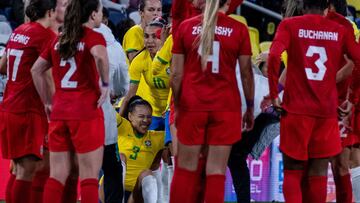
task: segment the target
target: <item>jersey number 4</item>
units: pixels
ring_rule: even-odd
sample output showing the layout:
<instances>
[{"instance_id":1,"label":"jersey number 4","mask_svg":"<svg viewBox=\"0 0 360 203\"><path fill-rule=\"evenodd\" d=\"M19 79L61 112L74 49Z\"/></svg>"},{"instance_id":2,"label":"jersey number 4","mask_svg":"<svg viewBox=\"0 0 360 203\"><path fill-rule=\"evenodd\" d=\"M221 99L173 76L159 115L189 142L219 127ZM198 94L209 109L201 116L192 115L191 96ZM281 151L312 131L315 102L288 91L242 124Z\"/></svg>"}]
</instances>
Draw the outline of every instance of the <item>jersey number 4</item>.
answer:
<instances>
[{"instance_id":1,"label":"jersey number 4","mask_svg":"<svg viewBox=\"0 0 360 203\"><path fill-rule=\"evenodd\" d=\"M213 44L213 54L208 56L207 62L212 62L212 73L219 73L219 62L220 46L220 42L218 41L214 41ZM201 57L201 49L202 45L200 45L198 49L198 53Z\"/></svg>"},{"instance_id":2,"label":"jersey number 4","mask_svg":"<svg viewBox=\"0 0 360 203\"><path fill-rule=\"evenodd\" d=\"M305 69L306 75L308 80L321 81L324 79L325 73L327 69L325 65L325 64L328 59L325 48L324 47L314 46L309 46L308 51L307 49L306 57L313 57L314 54L319 54L319 59L315 61L315 64L318 69L318 72L313 72L311 68L307 67Z\"/></svg>"},{"instance_id":3,"label":"jersey number 4","mask_svg":"<svg viewBox=\"0 0 360 203\"><path fill-rule=\"evenodd\" d=\"M66 60L62 59L61 59L60 63L60 67L65 67L68 62L70 64L70 68L69 69L66 73L61 81L61 87L64 88L77 88L78 81L70 81L70 79L73 75L75 72L77 68L74 57L72 57Z\"/></svg>"}]
</instances>

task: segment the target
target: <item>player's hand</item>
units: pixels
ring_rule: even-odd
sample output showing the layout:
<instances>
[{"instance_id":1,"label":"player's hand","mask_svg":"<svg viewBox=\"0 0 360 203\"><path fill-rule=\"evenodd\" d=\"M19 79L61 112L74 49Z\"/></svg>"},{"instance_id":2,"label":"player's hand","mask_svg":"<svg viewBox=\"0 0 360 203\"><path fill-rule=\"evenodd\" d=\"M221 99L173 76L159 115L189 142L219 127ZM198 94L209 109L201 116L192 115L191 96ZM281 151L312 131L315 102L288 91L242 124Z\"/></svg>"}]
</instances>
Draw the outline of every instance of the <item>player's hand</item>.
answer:
<instances>
[{"instance_id":1,"label":"player's hand","mask_svg":"<svg viewBox=\"0 0 360 203\"><path fill-rule=\"evenodd\" d=\"M269 95L265 96L264 97L260 104L261 111L263 112L272 105L272 101Z\"/></svg>"},{"instance_id":2,"label":"player's hand","mask_svg":"<svg viewBox=\"0 0 360 203\"><path fill-rule=\"evenodd\" d=\"M353 104L349 101L347 100L343 102L338 108L338 114L339 118L343 119L343 118L347 116L351 113L353 106Z\"/></svg>"},{"instance_id":3,"label":"player's hand","mask_svg":"<svg viewBox=\"0 0 360 203\"><path fill-rule=\"evenodd\" d=\"M171 25L169 25L165 26L163 29L162 27L161 34L161 40L163 44L164 44L169 35L170 35L171 31Z\"/></svg>"},{"instance_id":4,"label":"player's hand","mask_svg":"<svg viewBox=\"0 0 360 203\"><path fill-rule=\"evenodd\" d=\"M243 116L242 128L246 131L249 131L253 129L254 125L254 112L253 108L247 108L247 109Z\"/></svg>"},{"instance_id":5,"label":"player's hand","mask_svg":"<svg viewBox=\"0 0 360 203\"><path fill-rule=\"evenodd\" d=\"M50 121L50 115L52 111L52 104L45 104L44 107L45 107L45 111L48 121Z\"/></svg>"},{"instance_id":6,"label":"player's hand","mask_svg":"<svg viewBox=\"0 0 360 203\"><path fill-rule=\"evenodd\" d=\"M97 102L97 106L99 109L106 100L110 92L110 90L108 86L102 86L100 87L101 93L100 97Z\"/></svg>"}]
</instances>

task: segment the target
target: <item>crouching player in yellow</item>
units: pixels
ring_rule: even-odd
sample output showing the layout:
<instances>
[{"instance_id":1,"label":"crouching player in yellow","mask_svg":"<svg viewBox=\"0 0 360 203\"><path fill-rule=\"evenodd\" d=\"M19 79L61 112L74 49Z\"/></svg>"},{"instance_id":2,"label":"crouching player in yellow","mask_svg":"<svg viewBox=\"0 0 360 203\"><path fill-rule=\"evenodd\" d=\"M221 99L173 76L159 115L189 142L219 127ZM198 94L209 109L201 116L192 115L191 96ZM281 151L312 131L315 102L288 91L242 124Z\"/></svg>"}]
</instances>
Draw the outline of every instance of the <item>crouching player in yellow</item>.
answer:
<instances>
[{"instance_id":1,"label":"crouching player in yellow","mask_svg":"<svg viewBox=\"0 0 360 203\"><path fill-rule=\"evenodd\" d=\"M152 119L152 107L147 101L138 96L134 96L129 101L125 114L125 118L119 116L117 120L118 126L118 145L120 153L126 158L125 192L125 202L132 203L139 203L143 202L148 203L156 203L158 198L157 186L157 182L152 172L152 166L156 161L156 159L160 159L163 147L164 147L164 131L158 131L148 130Z\"/></svg>"}]
</instances>

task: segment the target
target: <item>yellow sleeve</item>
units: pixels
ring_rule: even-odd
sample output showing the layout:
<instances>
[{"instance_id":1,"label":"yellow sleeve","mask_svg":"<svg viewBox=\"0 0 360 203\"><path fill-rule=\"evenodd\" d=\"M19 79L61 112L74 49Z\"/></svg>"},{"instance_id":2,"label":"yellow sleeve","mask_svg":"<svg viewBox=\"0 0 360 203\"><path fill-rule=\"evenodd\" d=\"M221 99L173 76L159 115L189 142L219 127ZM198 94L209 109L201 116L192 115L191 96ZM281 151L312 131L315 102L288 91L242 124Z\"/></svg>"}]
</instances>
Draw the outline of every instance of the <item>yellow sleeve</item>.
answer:
<instances>
[{"instance_id":1,"label":"yellow sleeve","mask_svg":"<svg viewBox=\"0 0 360 203\"><path fill-rule=\"evenodd\" d=\"M172 55L173 39L171 34L166 40L163 46L158 52L155 57L152 64L153 74L156 75L160 73L162 69L168 67L171 62Z\"/></svg>"},{"instance_id":2,"label":"yellow sleeve","mask_svg":"<svg viewBox=\"0 0 360 203\"><path fill-rule=\"evenodd\" d=\"M357 42L359 42L360 32L356 24L352 21L351 22L354 30L354 34Z\"/></svg>"},{"instance_id":3,"label":"yellow sleeve","mask_svg":"<svg viewBox=\"0 0 360 203\"><path fill-rule=\"evenodd\" d=\"M127 54L135 51L139 51L143 49L144 47L144 34L143 29L138 25L136 25L134 26L128 30L124 36L123 41L123 48Z\"/></svg>"},{"instance_id":4,"label":"yellow sleeve","mask_svg":"<svg viewBox=\"0 0 360 203\"><path fill-rule=\"evenodd\" d=\"M140 82L141 77L143 70L143 64L142 57L144 52L141 53L135 57L130 65L129 72L130 79L130 83L135 84L139 84Z\"/></svg>"}]
</instances>

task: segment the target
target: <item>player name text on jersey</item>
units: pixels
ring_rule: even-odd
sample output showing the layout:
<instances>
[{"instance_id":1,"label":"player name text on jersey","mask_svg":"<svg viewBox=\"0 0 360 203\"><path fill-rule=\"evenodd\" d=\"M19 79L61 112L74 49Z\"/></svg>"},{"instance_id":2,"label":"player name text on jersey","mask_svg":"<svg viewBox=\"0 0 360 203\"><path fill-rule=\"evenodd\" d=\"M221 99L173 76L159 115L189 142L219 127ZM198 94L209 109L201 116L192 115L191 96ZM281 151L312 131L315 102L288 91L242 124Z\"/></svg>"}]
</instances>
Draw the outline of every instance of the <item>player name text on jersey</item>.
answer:
<instances>
[{"instance_id":1,"label":"player name text on jersey","mask_svg":"<svg viewBox=\"0 0 360 203\"><path fill-rule=\"evenodd\" d=\"M299 38L312 39L321 40L338 41L338 32L321 31L313 30L299 29L298 36Z\"/></svg>"},{"instance_id":2,"label":"player name text on jersey","mask_svg":"<svg viewBox=\"0 0 360 203\"><path fill-rule=\"evenodd\" d=\"M220 26L216 26L215 29L215 35L219 35L226 36L230 37L233 31L233 28L224 27ZM202 27L200 26L194 26L193 29L192 35L199 35L201 33Z\"/></svg>"},{"instance_id":3,"label":"player name text on jersey","mask_svg":"<svg viewBox=\"0 0 360 203\"><path fill-rule=\"evenodd\" d=\"M30 39L31 38L25 35L12 33L10 39L10 41L19 43L24 45L28 45L27 44Z\"/></svg>"}]
</instances>

